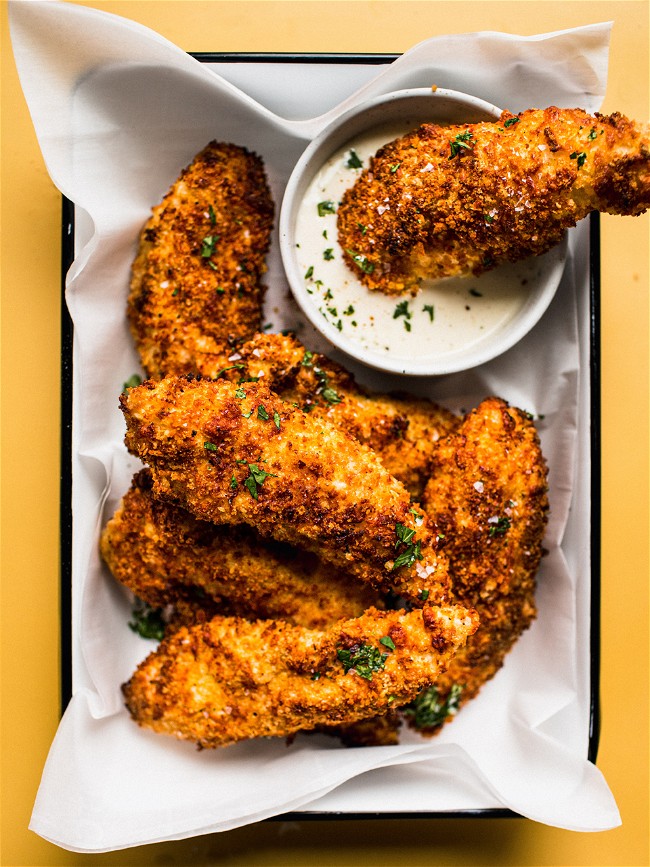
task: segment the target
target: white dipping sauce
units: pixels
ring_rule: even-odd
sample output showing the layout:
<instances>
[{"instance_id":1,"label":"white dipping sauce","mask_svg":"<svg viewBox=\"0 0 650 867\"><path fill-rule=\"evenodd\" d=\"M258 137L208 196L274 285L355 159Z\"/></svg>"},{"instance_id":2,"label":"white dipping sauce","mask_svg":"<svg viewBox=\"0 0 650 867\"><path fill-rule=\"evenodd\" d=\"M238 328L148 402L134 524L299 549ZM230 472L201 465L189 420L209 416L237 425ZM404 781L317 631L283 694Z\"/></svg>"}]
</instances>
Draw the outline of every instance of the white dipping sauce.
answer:
<instances>
[{"instance_id":1,"label":"white dipping sauce","mask_svg":"<svg viewBox=\"0 0 650 867\"><path fill-rule=\"evenodd\" d=\"M530 286L539 276L542 264L535 257L513 265L501 266L478 277L473 276L424 281L420 292L415 296L389 297L380 292L368 290L345 263L337 238L336 209L346 189L354 184L361 171L369 165L370 159L383 144L407 132L402 126L371 131L348 143L333 155L316 175L309 186L297 213L296 228L296 260L304 276L304 286L315 309L335 328L365 350L404 359L420 356L441 357L480 343L507 326L519 313L529 297ZM357 156L363 167L350 167L349 163ZM331 211L323 210L322 203L330 203Z\"/></svg>"}]
</instances>

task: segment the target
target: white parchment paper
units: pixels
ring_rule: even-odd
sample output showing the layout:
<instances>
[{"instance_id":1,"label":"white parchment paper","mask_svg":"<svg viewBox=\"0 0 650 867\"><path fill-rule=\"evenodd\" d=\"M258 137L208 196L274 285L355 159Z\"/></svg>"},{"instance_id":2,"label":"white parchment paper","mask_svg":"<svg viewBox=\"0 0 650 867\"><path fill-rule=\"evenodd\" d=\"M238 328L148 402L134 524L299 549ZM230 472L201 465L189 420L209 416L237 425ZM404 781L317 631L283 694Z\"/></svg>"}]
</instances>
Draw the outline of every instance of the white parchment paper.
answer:
<instances>
[{"instance_id":1,"label":"white parchment paper","mask_svg":"<svg viewBox=\"0 0 650 867\"><path fill-rule=\"evenodd\" d=\"M263 156L278 209L290 170L309 140L337 113L367 96L411 86L439 86L466 91L511 111L551 104L597 110L607 82L608 23L527 38L488 32L432 38L415 46L391 65L231 64L203 65L152 31L119 17L64 3L15 1L10 4L11 33L21 81L52 182L76 204L78 253L67 279L66 298L74 322L73 451L73 694L48 757L30 826L36 833L70 850L98 852L233 828L290 811L425 812L507 807L538 822L580 831L606 830L621 823L615 802L599 770L586 759L589 730L590 493L588 341L588 232L585 224L570 232L568 265L557 296L534 331L502 357L477 370L442 378L401 381L350 365L362 382L386 390L400 385L461 410L494 393L535 414L550 468L551 517L539 582L539 618L511 652L503 671L432 741L407 731L399 746L347 750L326 737L299 736L290 747L280 740L255 741L209 752L137 729L122 706L120 685L152 646L129 631L130 599L101 566L97 550L98 531L128 487L136 466L123 447L124 422L116 404L124 381L139 368L124 317L129 271L140 227L181 169L213 137L247 146ZM269 260L267 318L274 330L294 326L308 347L325 350L290 302L275 239Z\"/></svg>"}]
</instances>

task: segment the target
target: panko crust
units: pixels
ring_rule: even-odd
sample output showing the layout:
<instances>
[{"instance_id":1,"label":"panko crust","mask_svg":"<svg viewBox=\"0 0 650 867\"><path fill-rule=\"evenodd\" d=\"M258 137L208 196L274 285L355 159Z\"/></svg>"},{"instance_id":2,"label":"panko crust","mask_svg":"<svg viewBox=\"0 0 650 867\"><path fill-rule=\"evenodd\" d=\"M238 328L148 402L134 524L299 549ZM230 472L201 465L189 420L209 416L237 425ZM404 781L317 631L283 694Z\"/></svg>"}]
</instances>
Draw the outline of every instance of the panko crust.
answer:
<instances>
[{"instance_id":1,"label":"panko crust","mask_svg":"<svg viewBox=\"0 0 650 867\"><path fill-rule=\"evenodd\" d=\"M233 381L240 379L259 379L283 399L316 417L326 419L372 449L392 476L402 482L415 500L419 499L430 474L432 453L438 439L455 428L459 420L454 414L431 400L403 395L371 393L361 387L346 369L326 356L306 349L294 336L279 334L260 334L249 341L230 360L235 367L225 375Z\"/></svg>"},{"instance_id":2,"label":"panko crust","mask_svg":"<svg viewBox=\"0 0 650 867\"><path fill-rule=\"evenodd\" d=\"M408 701L437 677L477 625L476 614L461 607L438 608L428 605L408 613L370 610L356 619L340 622L326 631L309 630L280 621L248 621L236 618L216 617L207 623L180 630L164 639L159 648L144 660L123 689L128 710L140 726L209 748L223 746L245 739L272 736L288 736L323 725L347 725L390 711L393 705ZM339 654L347 654L348 664L363 647L370 649L374 662L363 676L359 661L352 669ZM390 638L390 648L381 641Z\"/></svg>"},{"instance_id":3,"label":"panko crust","mask_svg":"<svg viewBox=\"0 0 650 867\"><path fill-rule=\"evenodd\" d=\"M212 141L183 171L143 228L133 266L127 313L133 338L147 377L160 377L168 373L201 373L214 377L227 363L227 357L236 346L253 336L262 326L262 304L265 290L261 281L273 226L274 206L262 159L240 146Z\"/></svg>"},{"instance_id":4,"label":"panko crust","mask_svg":"<svg viewBox=\"0 0 650 867\"><path fill-rule=\"evenodd\" d=\"M347 190L338 209L338 239L348 266L367 287L389 295L416 294L422 280L481 273L505 261L513 262L548 251L562 239L564 231L595 210L616 214L637 215L650 208L650 135L647 125L639 125L619 114L592 116L580 109L527 109L516 116L505 111L498 121L445 127L428 123L381 148L351 189ZM363 270L358 267L359 256L364 263Z\"/></svg>"},{"instance_id":5,"label":"panko crust","mask_svg":"<svg viewBox=\"0 0 650 867\"><path fill-rule=\"evenodd\" d=\"M536 616L535 590L549 508L547 469L541 450L538 434L530 415L498 398L488 398L465 417L458 431L439 442L434 462L434 472L426 488L423 505L443 539L444 550L449 556L454 600L459 604L474 607L479 614L480 626L435 685L441 699L447 698L454 684L462 687L461 706L475 696L483 685L502 667L506 655Z\"/></svg>"},{"instance_id":6,"label":"panko crust","mask_svg":"<svg viewBox=\"0 0 650 867\"><path fill-rule=\"evenodd\" d=\"M157 609L173 604L179 609L173 622L197 619L199 609L254 619L282 619L314 629L322 629L341 619L352 618L371 606L382 607L378 595L334 568L325 566L315 555L260 537L247 526L218 526L198 519L179 506L153 498L150 472L145 469L136 474L129 490L101 534L100 551L113 576L139 598Z\"/></svg>"},{"instance_id":7,"label":"panko crust","mask_svg":"<svg viewBox=\"0 0 650 867\"><path fill-rule=\"evenodd\" d=\"M248 524L264 536L317 552L323 560L352 574L378 591L391 590L414 601L426 598L444 602L448 588L447 563L422 511L412 505L407 489L387 472L374 452L325 420L307 414L281 399L258 382L238 385L225 381L170 376L158 381L149 381L122 394L120 401L127 422L126 447L151 467L154 494L182 506L199 518L218 524Z\"/></svg>"}]
</instances>

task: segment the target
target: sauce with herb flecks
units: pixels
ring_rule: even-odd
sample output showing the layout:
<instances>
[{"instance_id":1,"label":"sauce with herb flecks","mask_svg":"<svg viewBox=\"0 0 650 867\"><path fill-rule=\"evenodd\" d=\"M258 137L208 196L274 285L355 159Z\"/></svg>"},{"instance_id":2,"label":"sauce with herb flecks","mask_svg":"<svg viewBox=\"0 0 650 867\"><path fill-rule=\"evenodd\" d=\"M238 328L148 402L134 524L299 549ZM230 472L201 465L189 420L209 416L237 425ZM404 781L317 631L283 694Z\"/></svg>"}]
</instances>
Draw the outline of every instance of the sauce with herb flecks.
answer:
<instances>
[{"instance_id":1,"label":"sauce with herb flecks","mask_svg":"<svg viewBox=\"0 0 650 867\"><path fill-rule=\"evenodd\" d=\"M407 131L403 128L392 127L362 135L336 152L318 172L308 188L298 211L296 225L296 258L303 275L305 290L314 308L330 326L367 351L407 359L423 355L441 357L480 343L497 331L506 328L521 310L529 295L527 285L537 277L540 269L539 260L531 259L512 266L502 266L478 277L466 277L424 282L418 296L397 298L368 290L345 263L337 237L337 208L345 190L353 184L381 145Z\"/></svg>"}]
</instances>

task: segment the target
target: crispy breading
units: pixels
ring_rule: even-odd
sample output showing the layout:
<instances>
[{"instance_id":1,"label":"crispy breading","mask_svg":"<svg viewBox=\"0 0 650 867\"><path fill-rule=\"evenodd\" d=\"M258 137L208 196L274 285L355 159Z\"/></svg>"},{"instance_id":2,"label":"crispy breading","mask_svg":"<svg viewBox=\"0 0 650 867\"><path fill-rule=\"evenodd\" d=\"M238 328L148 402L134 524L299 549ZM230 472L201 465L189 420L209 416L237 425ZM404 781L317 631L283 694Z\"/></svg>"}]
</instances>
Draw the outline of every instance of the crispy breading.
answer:
<instances>
[{"instance_id":1,"label":"crispy breading","mask_svg":"<svg viewBox=\"0 0 650 867\"><path fill-rule=\"evenodd\" d=\"M100 537L100 551L114 577L142 600L159 609L174 603L179 610L173 622L193 620L201 609L253 619L278 619L320 630L338 620L354 617L373 605L382 607L377 593L354 581L346 574L324 565L315 555L260 537L246 526L219 526L199 520L182 508L152 497L150 472L146 469L137 473L114 515L107 523Z\"/></svg>"},{"instance_id":2,"label":"crispy breading","mask_svg":"<svg viewBox=\"0 0 650 867\"><path fill-rule=\"evenodd\" d=\"M260 736L287 736L322 725L346 725L388 711L396 703L404 703L433 682L477 625L476 614L461 607L438 608L428 604L411 612L370 610L358 618L340 622L327 631L316 631L278 621L248 621L236 618L217 617L205 624L182 629L163 640L159 648L146 658L123 689L128 709L140 726L197 743L200 747L217 747Z\"/></svg>"},{"instance_id":3,"label":"crispy breading","mask_svg":"<svg viewBox=\"0 0 650 867\"><path fill-rule=\"evenodd\" d=\"M260 331L264 288L261 282L273 223L274 207L261 158L243 148L232 144L211 142L181 174L143 228L133 268L127 310L131 330L144 369L148 376L158 377L168 373L201 372L212 376L227 363L225 359L232 349Z\"/></svg>"},{"instance_id":4,"label":"crispy breading","mask_svg":"<svg viewBox=\"0 0 650 867\"><path fill-rule=\"evenodd\" d=\"M444 127L428 123L381 148L352 188L345 192L338 210L338 239L348 265L368 288L392 295L415 294L422 279L481 273L504 261L512 262L545 252L560 241L565 230L595 210L614 214L637 215L650 207L650 136L648 126L634 123L618 113L608 116L588 114L582 110L551 107L525 111L516 116L504 111L499 121Z\"/></svg>"},{"instance_id":5,"label":"crispy breading","mask_svg":"<svg viewBox=\"0 0 650 867\"><path fill-rule=\"evenodd\" d=\"M234 366L226 375L234 381L241 378L260 379L284 400L295 404L316 417L326 419L372 449L381 460L385 468L408 489L412 497L419 500L430 473L431 454L434 442L457 426L459 418L431 400L400 395L387 395L369 392L361 387L347 370L322 354L309 351L294 336L277 334L261 334L248 341L230 360Z\"/></svg>"},{"instance_id":6,"label":"crispy breading","mask_svg":"<svg viewBox=\"0 0 650 867\"><path fill-rule=\"evenodd\" d=\"M322 560L350 573L377 590L391 590L421 604L422 599L445 601L448 588L447 563L422 511L412 506L407 490L388 473L372 450L323 419L312 416L284 401L259 382L236 385L227 381L170 376L126 390L119 399L127 422L126 446L151 467L154 495L178 503L199 518L218 524L249 524L263 536L318 552Z\"/></svg>"},{"instance_id":7,"label":"crispy breading","mask_svg":"<svg viewBox=\"0 0 650 867\"><path fill-rule=\"evenodd\" d=\"M449 556L454 600L459 604L475 608L480 618L480 626L434 686L441 703L447 701L454 684L462 689L458 706L473 698L484 684L501 668L507 653L536 616L535 593L536 577L543 551L543 540L548 516L547 469L534 423L529 415L497 398L488 398L464 418L458 431L440 442L435 453L433 474L426 488L423 505L443 539L444 550Z\"/></svg>"}]
</instances>

